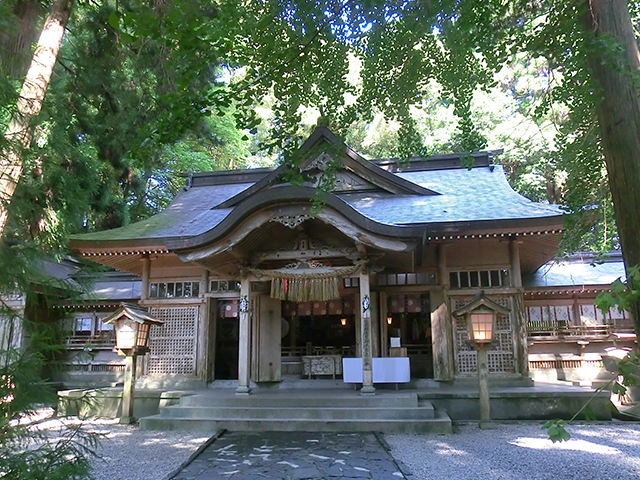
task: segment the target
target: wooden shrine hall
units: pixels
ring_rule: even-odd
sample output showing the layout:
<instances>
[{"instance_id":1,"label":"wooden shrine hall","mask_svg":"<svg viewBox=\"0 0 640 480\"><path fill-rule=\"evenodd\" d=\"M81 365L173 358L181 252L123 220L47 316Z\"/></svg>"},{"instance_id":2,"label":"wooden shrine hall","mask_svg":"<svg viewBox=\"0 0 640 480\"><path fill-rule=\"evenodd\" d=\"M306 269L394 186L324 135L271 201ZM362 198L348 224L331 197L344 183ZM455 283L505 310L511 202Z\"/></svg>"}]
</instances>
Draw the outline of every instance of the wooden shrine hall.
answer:
<instances>
[{"instance_id":1,"label":"wooden shrine hall","mask_svg":"<svg viewBox=\"0 0 640 480\"><path fill-rule=\"evenodd\" d=\"M534 203L514 192L490 152L472 153L474 168L465 168L463 155L441 155L424 158L365 160L324 127L317 128L300 149L298 171L302 181L289 183L287 167L187 174L185 187L164 211L141 222L117 229L75 236L70 248L88 259L142 277L141 305L165 324L151 328L149 349L137 374L155 378L191 378L207 382L237 379L236 393L249 393L253 382L286 382L289 378L342 377L346 383L361 384L362 393L374 393L376 384L405 382L418 377L446 381L476 375L476 351L467 344L466 325L450 313L467 304L480 290L510 313L498 315L494 345L488 353L490 375L516 379L529 377L526 325L522 278L555 256L563 215L557 206ZM321 185L330 185L329 193L317 189Z\"/></svg>"}]
</instances>

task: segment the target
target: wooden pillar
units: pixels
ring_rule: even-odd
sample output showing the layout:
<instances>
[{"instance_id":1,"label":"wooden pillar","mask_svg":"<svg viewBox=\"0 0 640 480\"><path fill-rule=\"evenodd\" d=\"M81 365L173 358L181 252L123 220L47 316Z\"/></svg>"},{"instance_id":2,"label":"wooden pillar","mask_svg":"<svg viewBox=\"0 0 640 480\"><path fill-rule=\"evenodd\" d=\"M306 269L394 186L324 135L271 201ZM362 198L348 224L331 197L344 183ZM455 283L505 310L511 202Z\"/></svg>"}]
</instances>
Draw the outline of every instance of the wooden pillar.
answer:
<instances>
[{"instance_id":1,"label":"wooden pillar","mask_svg":"<svg viewBox=\"0 0 640 480\"><path fill-rule=\"evenodd\" d=\"M582 321L580 307L577 294L574 294L572 297L573 303L572 301L572 305L573 321L570 323L575 326L582 326Z\"/></svg>"},{"instance_id":2,"label":"wooden pillar","mask_svg":"<svg viewBox=\"0 0 640 480\"><path fill-rule=\"evenodd\" d=\"M359 276L360 294L360 303L359 307L360 311L361 335L361 345L363 373L363 384L360 392L364 395L371 395L375 394L375 389L373 385L372 358L372 331L370 285L369 273L368 269L363 267L360 272Z\"/></svg>"},{"instance_id":3,"label":"wooden pillar","mask_svg":"<svg viewBox=\"0 0 640 480\"><path fill-rule=\"evenodd\" d=\"M250 324L251 324L250 301L251 290L250 281L246 275L242 275L239 308L239 342L238 365L238 384L236 391L236 395L248 395L251 390L250 385L251 345Z\"/></svg>"},{"instance_id":4,"label":"wooden pillar","mask_svg":"<svg viewBox=\"0 0 640 480\"><path fill-rule=\"evenodd\" d=\"M124 384L121 408L121 415L119 423L124 424L130 424L135 422L134 411L135 388L136 361L137 357L135 354L126 356L125 373Z\"/></svg>"},{"instance_id":5,"label":"wooden pillar","mask_svg":"<svg viewBox=\"0 0 640 480\"><path fill-rule=\"evenodd\" d=\"M143 254L141 259L142 265L142 276L140 300L143 301L149 299L150 287L151 259L148 253ZM134 377L146 375L148 367L148 354L141 357L140 362L134 362Z\"/></svg>"},{"instance_id":6,"label":"wooden pillar","mask_svg":"<svg viewBox=\"0 0 640 480\"><path fill-rule=\"evenodd\" d=\"M450 314L445 295L445 289L441 290L433 290L430 295L431 317L432 343L434 379L438 381L451 381L454 377L454 361L453 343L450 339L452 339Z\"/></svg>"},{"instance_id":7,"label":"wooden pillar","mask_svg":"<svg viewBox=\"0 0 640 480\"><path fill-rule=\"evenodd\" d=\"M524 295L521 290L513 295L512 300L512 310L510 314L515 324L514 329L516 349L515 356L516 354L515 362L516 372L525 377L529 377L528 342L527 324L524 303Z\"/></svg>"},{"instance_id":8,"label":"wooden pillar","mask_svg":"<svg viewBox=\"0 0 640 480\"><path fill-rule=\"evenodd\" d=\"M251 342L252 346L251 355L251 380L255 382L281 382L281 301L264 294L253 294L251 300Z\"/></svg>"},{"instance_id":9,"label":"wooden pillar","mask_svg":"<svg viewBox=\"0 0 640 480\"><path fill-rule=\"evenodd\" d=\"M511 284L513 287L520 288L522 287L522 280L520 264L519 247L518 241L517 237L511 236L509 243L509 249L511 269Z\"/></svg>"},{"instance_id":10,"label":"wooden pillar","mask_svg":"<svg viewBox=\"0 0 640 480\"><path fill-rule=\"evenodd\" d=\"M382 357L387 357L389 350L389 338L388 331L389 327L387 323L387 318L389 315L388 311L387 296L386 292L379 292L379 311L380 341L380 352Z\"/></svg>"},{"instance_id":11,"label":"wooden pillar","mask_svg":"<svg viewBox=\"0 0 640 480\"><path fill-rule=\"evenodd\" d=\"M143 254L141 261L142 261L142 272L141 295L141 300L147 300L149 295L150 276L151 262L149 254Z\"/></svg>"},{"instance_id":12,"label":"wooden pillar","mask_svg":"<svg viewBox=\"0 0 640 480\"><path fill-rule=\"evenodd\" d=\"M448 299L449 279L446 260L446 245L439 244L437 250L439 269L438 275L442 289L438 290L432 290L430 293L430 300L432 335L432 344L434 375L434 379L440 381L450 381L454 379L455 371L453 333L451 318L448 306Z\"/></svg>"},{"instance_id":13,"label":"wooden pillar","mask_svg":"<svg viewBox=\"0 0 640 480\"><path fill-rule=\"evenodd\" d=\"M196 372L197 376L206 382L211 376L209 369L209 349L210 329L210 303L204 295L208 292L209 280L209 273L207 269L203 269L199 287L199 296L202 301L199 310L198 318L199 328L197 329L198 335L197 339L196 362Z\"/></svg>"},{"instance_id":14,"label":"wooden pillar","mask_svg":"<svg viewBox=\"0 0 640 480\"><path fill-rule=\"evenodd\" d=\"M371 302L371 320L372 342L372 357L379 357L381 356L380 352L381 348L380 343L380 325L386 322L380 314L378 299L378 292L370 292Z\"/></svg>"},{"instance_id":15,"label":"wooden pillar","mask_svg":"<svg viewBox=\"0 0 640 480\"><path fill-rule=\"evenodd\" d=\"M509 248L511 271L511 286L516 288L517 290L513 297L511 317L514 323L514 331L516 348L515 355L515 360L516 372L524 376L529 376L528 345L528 338L526 324L526 315L524 303L524 294L522 286L522 279L520 265L519 246L517 237L511 236L509 244Z\"/></svg>"},{"instance_id":16,"label":"wooden pillar","mask_svg":"<svg viewBox=\"0 0 640 480\"><path fill-rule=\"evenodd\" d=\"M490 402L488 382L488 356L487 351L490 347L490 345L479 345L477 348L477 364L479 384L480 425L480 428L487 428L491 425L490 406Z\"/></svg>"}]
</instances>

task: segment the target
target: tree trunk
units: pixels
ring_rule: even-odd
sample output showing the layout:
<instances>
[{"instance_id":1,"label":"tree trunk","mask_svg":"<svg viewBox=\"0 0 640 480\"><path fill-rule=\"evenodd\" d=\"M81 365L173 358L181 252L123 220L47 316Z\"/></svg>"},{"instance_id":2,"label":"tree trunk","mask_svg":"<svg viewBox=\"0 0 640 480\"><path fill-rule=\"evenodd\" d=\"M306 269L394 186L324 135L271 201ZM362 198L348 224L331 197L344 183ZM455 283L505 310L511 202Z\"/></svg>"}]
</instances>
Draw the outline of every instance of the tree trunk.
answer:
<instances>
[{"instance_id":1,"label":"tree trunk","mask_svg":"<svg viewBox=\"0 0 640 480\"><path fill-rule=\"evenodd\" d=\"M640 264L640 104L639 93L634 84L640 79L640 57L626 0L589 0L589 25L598 37L614 37L623 50L618 60L609 52L593 53L589 59L593 77L598 81L601 88L602 99L597 106L597 111L603 148L623 256L627 272L630 267ZM630 309L636 333L640 339L640 302L635 302ZM638 284L629 287L640 288Z\"/></svg>"},{"instance_id":2,"label":"tree trunk","mask_svg":"<svg viewBox=\"0 0 640 480\"><path fill-rule=\"evenodd\" d=\"M45 22L19 97L16 111L11 118L5 135L8 145L2 152L0 160L0 238L7 220L7 209L22 171L22 151L29 148L32 136L30 125L32 119L38 115L49 83L72 6L73 0L55 0L53 4L49 15Z\"/></svg>"},{"instance_id":3,"label":"tree trunk","mask_svg":"<svg viewBox=\"0 0 640 480\"><path fill-rule=\"evenodd\" d=\"M31 47L36 38L36 26L44 9L40 0L19 0L12 8L15 18L16 28L9 32L0 32L0 71L6 72L13 78L24 78L29 65L29 61L28 57L31 52Z\"/></svg>"}]
</instances>

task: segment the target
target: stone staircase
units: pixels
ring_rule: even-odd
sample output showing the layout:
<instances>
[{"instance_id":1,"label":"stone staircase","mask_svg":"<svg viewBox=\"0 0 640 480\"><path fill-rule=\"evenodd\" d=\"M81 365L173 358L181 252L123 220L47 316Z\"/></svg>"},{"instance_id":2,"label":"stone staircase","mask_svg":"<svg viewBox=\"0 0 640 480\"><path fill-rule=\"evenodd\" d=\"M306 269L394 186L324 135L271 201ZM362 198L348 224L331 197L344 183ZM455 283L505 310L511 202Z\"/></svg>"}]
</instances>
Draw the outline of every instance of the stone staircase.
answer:
<instances>
[{"instance_id":1,"label":"stone staircase","mask_svg":"<svg viewBox=\"0 0 640 480\"><path fill-rule=\"evenodd\" d=\"M232 431L304 431L327 432L358 432L373 431L387 433L435 433L444 434L453 432L451 420L445 411L435 409L429 401L421 399L413 392L392 392L384 391L372 396L363 396L356 391L342 390L315 390L258 392L245 396L237 396L231 391L210 391L182 397L179 404L163 407L158 415L140 418L140 427L146 430L184 430L213 432L223 428Z\"/></svg>"}]
</instances>

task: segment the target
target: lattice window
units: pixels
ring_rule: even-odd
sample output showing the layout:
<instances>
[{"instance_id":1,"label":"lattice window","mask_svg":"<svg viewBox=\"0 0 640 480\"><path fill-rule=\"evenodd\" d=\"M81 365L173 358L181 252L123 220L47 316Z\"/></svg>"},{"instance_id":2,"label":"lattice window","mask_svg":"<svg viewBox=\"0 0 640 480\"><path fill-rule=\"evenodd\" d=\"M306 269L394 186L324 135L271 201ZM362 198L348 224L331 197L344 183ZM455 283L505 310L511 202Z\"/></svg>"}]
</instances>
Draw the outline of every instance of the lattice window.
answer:
<instances>
[{"instance_id":1,"label":"lattice window","mask_svg":"<svg viewBox=\"0 0 640 480\"><path fill-rule=\"evenodd\" d=\"M149 298L182 298L199 297L199 288L200 284L197 280L196 282L180 282L154 283L150 284Z\"/></svg>"},{"instance_id":2,"label":"lattice window","mask_svg":"<svg viewBox=\"0 0 640 480\"><path fill-rule=\"evenodd\" d=\"M489 351L487 361L488 359L488 366L489 372L502 373L510 373L515 372L515 361L513 353Z\"/></svg>"},{"instance_id":3,"label":"lattice window","mask_svg":"<svg viewBox=\"0 0 640 480\"><path fill-rule=\"evenodd\" d=\"M188 307L162 308L151 308L151 315L165 322L163 326L156 326L151 329L149 340L148 374L168 374L191 375L195 374L196 368L196 353L198 306L190 306Z\"/></svg>"},{"instance_id":4,"label":"lattice window","mask_svg":"<svg viewBox=\"0 0 640 480\"><path fill-rule=\"evenodd\" d=\"M490 373L515 373L515 365L513 329L513 314L507 315L498 314L496 318L496 328L494 332L494 341L491 349L488 353L488 367ZM461 375L469 375L477 373L477 353L469 343L466 324L463 318L453 317L454 326L455 344L456 372ZM451 298L452 311L456 310L471 301L473 297ZM511 308L509 297L491 297L493 301L506 308Z\"/></svg>"},{"instance_id":5,"label":"lattice window","mask_svg":"<svg viewBox=\"0 0 640 480\"><path fill-rule=\"evenodd\" d=\"M452 271L449 273L450 279L450 285L452 289L499 287L510 286L510 273L508 269L502 269L499 270L465 271Z\"/></svg>"},{"instance_id":6,"label":"lattice window","mask_svg":"<svg viewBox=\"0 0 640 480\"><path fill-rule=\"evenodd\" d=\"M240 283L236 280L210 280L210 292L214 293L219 292L240 291Z\"/></svg>"},{"instance_id":7,"label":"lattice window","mask_svg":"<svg viewBox=\"0 0 640 480\"><path fill-rule=\"evenodd\" d=\"M437 276L436 272L422 272L418 273L401 273L381 274L377 276L378 286L411 285L424 285L428 284L433 285L437 284Z\"/></svg>"},{"instance_id":8,"label":"lattice window","mask_svg":"<svg viewBox=\"0 0 640 480\"><path fill-rule=\"evenodd\" d=\"M475 350L470 350L463 352L459 352L457 356L457 369L459 373L476 372L477 370L477 356Z\"/></svg>"}]
</instances>

